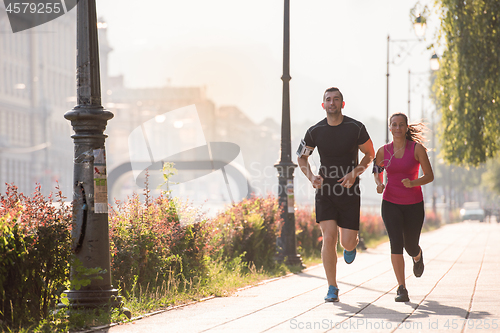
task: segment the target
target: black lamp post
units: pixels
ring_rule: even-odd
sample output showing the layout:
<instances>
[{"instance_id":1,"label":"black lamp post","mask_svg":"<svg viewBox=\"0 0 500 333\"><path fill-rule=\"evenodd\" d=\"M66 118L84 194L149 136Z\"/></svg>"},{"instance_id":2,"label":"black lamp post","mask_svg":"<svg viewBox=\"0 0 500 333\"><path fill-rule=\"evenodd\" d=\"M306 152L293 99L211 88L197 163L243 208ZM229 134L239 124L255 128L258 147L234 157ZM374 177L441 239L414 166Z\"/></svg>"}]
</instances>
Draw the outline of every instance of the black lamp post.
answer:
<instances>
[{"instance_id":1,"label":"black lamp post","mask_svg":"<svg viewBox=\"0 0 500 333\"><path fill-rule=\"evenodd\" d=\"M91 283L77 290L65 290L70 308L96 308L104 306L118 307L122 305L121 298L111 284L110 261L110 251L107 203L107 186L105 152L105 138L104 131L108 121L113 117L112 113L104 109L101 103L101 97L96 9L96 0L79 0L77 6L77 105L65 114L65 118L71 121L74 131L73 139L75 144L73 198L73 250L77 263L86 269L99 268L100 272L91 277ZM71 271L72 278L79 277L74 265Z\"/></svg>"},{"instance_id":2,"label":"black lamp post","mask_svg":"<svg viewBox=\"0 0 500 333\"><path fill-rule=\"evenodd\" d=\"M290 47L289 30L289 0L284 0L284 37L283 60L283 75L281 78L283 82L282 111L281 153L279 162L273 166L277 167L279 183L279 203L282 210L281 216L284 221L280 239L281 240L282 250L278 256L278 261L284 261L290 265L302 265L301 257L296 253L295 219L294 212L293 173L297 165L292 162L291 157L291 135L290 112L289 82L291 79L289 72L289 51Z\"/></svg>"}]
</instances>

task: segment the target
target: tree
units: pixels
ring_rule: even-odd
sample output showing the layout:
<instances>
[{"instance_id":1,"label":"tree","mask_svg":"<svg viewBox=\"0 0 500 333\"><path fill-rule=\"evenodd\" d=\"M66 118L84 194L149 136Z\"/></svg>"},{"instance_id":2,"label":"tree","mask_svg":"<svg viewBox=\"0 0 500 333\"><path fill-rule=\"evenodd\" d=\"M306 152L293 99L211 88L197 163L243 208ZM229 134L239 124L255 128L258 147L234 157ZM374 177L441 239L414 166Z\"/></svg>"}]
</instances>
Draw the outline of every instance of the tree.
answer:
<instances>
[{"instance_id":1,"label":"tree","mask_svg":"<svg viewBox=\"0 0 500 333\"><path fill-rule=\"evenodd\" d=\"M440 14L441 21L437 43L445 47L440 64L440 68L433 86L442 120L438 132L442 146L443 156L447 162L467 166L478 166L489 158L496 156L500 148L500 0L436 0L436 5Z\"/></svg>"},{"instance_id":2,"label":"tree","mask_svg":"<svg viewBox=\"0 0 500 333\"><path fill-rule=\"evenodd\" d=\"M487 164L487 171L482 176L482 182L487 189L499 196L500 196L500 157L489 160Z\"/></svg>"}]
</instances>

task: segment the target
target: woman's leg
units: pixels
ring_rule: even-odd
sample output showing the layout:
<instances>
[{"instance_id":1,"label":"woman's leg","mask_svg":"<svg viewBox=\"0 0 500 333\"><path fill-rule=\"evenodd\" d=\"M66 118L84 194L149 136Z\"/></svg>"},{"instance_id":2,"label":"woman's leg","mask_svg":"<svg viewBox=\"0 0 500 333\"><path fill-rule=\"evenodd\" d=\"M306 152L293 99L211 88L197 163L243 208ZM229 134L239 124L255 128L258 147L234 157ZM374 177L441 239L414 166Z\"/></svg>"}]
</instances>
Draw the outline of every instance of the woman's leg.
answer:
<instances>
[{"instance_id":1,"label":"woman's leg","mask_svg":"<svg viewBox=\"0 0 500 333\"><path fill-rule=\"evenodd\" d=\"M398 285L402 285L405 286L405 264L403 254L391 254L391 260L394 272L395 272L396 277L398 284Z\"/></svg>"},{"instance_id":2,"label":"woman's leg","mask_svg":"<svg viewBox=\"0 0 500 333\"><path fill-rule=\"evenodd\" d=\"M423 201L419 203L414 205L408 205L404 210L404 217L405 221L403 229L404 239L404 244L406 252L416 261L420 260L421 250L419 244L419 240L425 216L424 205Z\"/></svg>"},{"instance_id":3,"label":"woman's leg","mask_svg":"<svg viewBox=\"0 0 500 333\"><path fill-rule=\"evenodd\" d=\"M424 205L423 201L417 204L407 206L405 210L405 225L404 230L405 248L407 252L413 259L413 271L415 276L419 277L423 274L424 266L422 251L419 245L419 240L425 216Z\"/></svg>"},{"instance_id":4,"label":"woman's leg","mask_svg":"<svg viewBox=\"0 0 500 333\"><path fill-rule=\"evenodd\" d=\"M398 284L405 286L404 269L403 246L404 246L403 227L404 216L399 206L395 204L383 200L382 205L382 217L390 240L391 252L391 260Z\"/></svg>"}]
</instances>

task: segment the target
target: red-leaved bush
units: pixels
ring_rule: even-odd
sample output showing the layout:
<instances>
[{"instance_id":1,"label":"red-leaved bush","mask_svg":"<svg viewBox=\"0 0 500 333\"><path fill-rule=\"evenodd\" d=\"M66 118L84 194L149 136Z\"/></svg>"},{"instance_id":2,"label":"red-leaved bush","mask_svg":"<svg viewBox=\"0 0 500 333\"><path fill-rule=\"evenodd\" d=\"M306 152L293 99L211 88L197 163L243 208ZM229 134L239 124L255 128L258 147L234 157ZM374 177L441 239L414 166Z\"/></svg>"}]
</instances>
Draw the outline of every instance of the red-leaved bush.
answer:
<instances>
[{"instance_id":1,"label":"red-leaved bush","mask_svg":"<svg viewBox=\"0 0 500 333\"><path fill-rule=\"evenodd\" d=\"M51 194L47 199L42 195L38 185L32 197L26 196L19 192L16 186L7 184L6 194L0 196L0 322L5 322L14 326L38 321L48 315L49 309L55 305L58 296L63 289L69 273L69 262L71 254L71 214L68 207L62 205L64 198L58 188L57 197L60 205L55 205Z\"/></svg>"},{"instance_id":2,"label":"red-leaved bush","mask_svg":"<svg viewBox=\"0 0 500 333\"><path fill-rule=\"evenodd\" d=\"M314 210L310 207L307 206L303 207L299 207L295 212L297 242L298 252L305 256L320 255L322 244L322 234L318 223L316 223L316 218ZM377 214L372 214L362 213L360 216L360 225L359 238L366 242L373 239L379 239L387 233L381 216Z\"/></svg>"},{"instance_id":3,"label":"red-leaved bush","mask_svg":"<svg viewBox=\"0 0 500 333\"><path fill-rule=\"evenodd\" d=\"M316 221L315 210L308 206L300 207L295 210L296 232L297 251L303 256L319 256L321 252L322 242L322 233L320 228Z\"/></svg>"},{"instance_id":4,"label":"red-leaved bush","mask_svg":"<svg viewBox=\"0 0 500 333\"><path fill-rule=\"evenodd\" d=\"M146 189L146 201L142 204L137 193L124 202L116 201L116 207L109 212L112 275L114 279L123 290L130 291L134 284L144 285L173 278L184 281L196 277L205 276L207 259L215 251L212 240L214 236L214 230L209 222L201 216L196 217L187 224L181 225L179 218L180 210L186 206L165 194L152 199Z\"/></svg>"},{"instance_id":5,"label":"red-leaved bush","mask_svg":"<svg viewBox=\"0 0 500 333\"><path fill-rule=\"evenodd\" d=\"M242 255L244 260L248 263L252 263L258 268L269 268L275 265L274 259L277 253L276 240L280 233L281 226L281 222L279 206L276 197L268 196L264 198L258 197L253 197L244 199L240 202L233 205L224 212L212 220L217 231L216 237L214 240L217 245L221 247L221 253L222 257L230 259L238 257Z\"/></svg>"},{"instance_id":6,"label":"red-leaved bush","mask_svg":"<svg viewBox=\"0 0 500 333\"><path fill-rule=\"evenodd\" d=\"M365 243L371 240L380 238L386 234L386 230L382 218L380 214L376 214L364 213L366 214L361 214L360 219L360 231L359 236Z\"/></svg>"},{"instance_id":7,"label":"red-leaved bush","mask_svg":"<svg viewBox=\"0 0 500 333\"><path fill-rule=\"evenodd\" d=\"M441 219L439 215L433 211L431 210L429 210L425 212L424 228L430 229L434 229L439 227L441 224Z\"/></svg>"}]
</instances>

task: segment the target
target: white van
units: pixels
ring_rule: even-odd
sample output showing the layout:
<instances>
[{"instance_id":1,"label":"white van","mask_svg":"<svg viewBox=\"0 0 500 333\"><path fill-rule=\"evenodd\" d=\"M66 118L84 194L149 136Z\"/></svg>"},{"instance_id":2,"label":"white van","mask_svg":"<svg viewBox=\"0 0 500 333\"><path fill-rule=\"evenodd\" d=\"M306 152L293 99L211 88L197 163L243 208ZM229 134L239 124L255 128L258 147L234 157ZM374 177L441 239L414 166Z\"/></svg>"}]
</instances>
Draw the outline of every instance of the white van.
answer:
<instances>
[{"instance_id":1,"label":"white van","mask_svg":"<svg viewBox=\"0 0 500 333\"><path fill-rule=\"evenodd\" d=\"M462 221L469 220L476 220L482 223L485 219L485 213L484 209L481 208L481 204L478 202L465 202L462 209L461 208L460 213L462 220Z\"/></svg>"}]
</instances>

